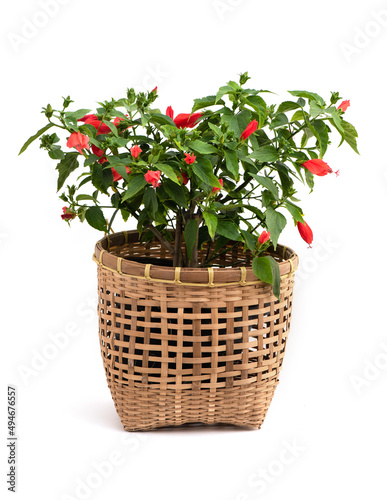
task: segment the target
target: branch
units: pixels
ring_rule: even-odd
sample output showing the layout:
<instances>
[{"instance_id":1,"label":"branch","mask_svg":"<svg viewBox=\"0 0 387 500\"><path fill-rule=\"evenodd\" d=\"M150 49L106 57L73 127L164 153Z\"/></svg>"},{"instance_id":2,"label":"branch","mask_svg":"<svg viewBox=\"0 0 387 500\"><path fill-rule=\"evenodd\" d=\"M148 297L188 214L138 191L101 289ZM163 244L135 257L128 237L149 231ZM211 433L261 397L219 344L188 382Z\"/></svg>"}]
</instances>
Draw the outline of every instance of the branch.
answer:
<instances>
[{"instance_id":1,"label":"branch","mask_svg":"<svg viewBox=\"0 0 387 500\"><path fill-rule=\"evenodd\" d=\"M174 249L173 247L162 235L151 223L150 225L146 226L146 229L149 229L156 237L161 243L163 245L164 245L171 254L174 255Z\"/></svg>"}]
</instances>

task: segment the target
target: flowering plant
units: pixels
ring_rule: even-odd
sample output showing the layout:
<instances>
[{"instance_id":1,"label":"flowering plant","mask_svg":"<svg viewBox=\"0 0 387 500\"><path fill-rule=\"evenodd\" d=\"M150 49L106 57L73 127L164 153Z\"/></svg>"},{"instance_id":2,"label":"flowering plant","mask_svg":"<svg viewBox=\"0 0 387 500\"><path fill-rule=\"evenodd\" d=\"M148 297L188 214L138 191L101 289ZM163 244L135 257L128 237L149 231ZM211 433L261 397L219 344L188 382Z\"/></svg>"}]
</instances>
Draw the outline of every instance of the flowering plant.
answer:
<instances>
[{"instance_id":1,"label":"flowering plant","mask_svg":"<svg viewBox=\"0 0 387 500\"><path fill-rule=\"evenodd\" d=\"M55 110L49 105L42 110L49 122L22 146L21 153L38 137L51 158L58 161L58 190L65 205L61 219L68 221L77 218L106 233L110 233L116 213L120 212L124 220L134 216L143 241L156 237L169 252L175 267L209 266L231 241L245 246L253 255L253 269L258 278L273 285L274 294L278 297L280 281L278 264L267 252L269 246L276 247L279 237L287 222L285 214L290 216L305 241L310 245L314 237L296 197L295 181L307 184L312 192L315 177L332 173L332 168L322 159L327 150L332 130L336 130L341 138L340 146L345 140L357 153L357 131L342 118L350 103L346 100L336 107L340 98L337 92L332 93L328 104L316 93L304 91L290 91L295 99L268 105L263 96L269 92L244 87L249 78L246 72L240 76L239 83L232 81L221 87L216 94L195 100L191 113L175 115L170 105L164 113L152 106L158 95L157 87L148 93L136 93L134 89L128 89L126 98L101 102L94 115L87 109L67 111L72 99L65 97L62 110ZM58 135L47 131L54 127L65 134L67 150L62 149ZM81 171L73 184L65 185L70 175L81 166ZM207 248L206 258L199 263L198 248ZM112 213L107 219L104 212L110 207Z\"/></svg>"}]
</instances>

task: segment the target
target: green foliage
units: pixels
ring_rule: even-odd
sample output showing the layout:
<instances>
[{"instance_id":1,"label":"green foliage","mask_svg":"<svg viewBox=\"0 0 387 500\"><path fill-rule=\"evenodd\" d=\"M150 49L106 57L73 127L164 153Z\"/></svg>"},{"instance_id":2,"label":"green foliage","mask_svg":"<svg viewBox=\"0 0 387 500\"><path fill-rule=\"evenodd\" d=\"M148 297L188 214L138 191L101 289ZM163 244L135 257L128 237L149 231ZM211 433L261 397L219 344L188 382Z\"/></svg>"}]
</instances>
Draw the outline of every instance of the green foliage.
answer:
<instances>
[{"instance_id":1,"label":"green foliage","mask_svg":"<svg viewBox=\"0 0 387 500\"><path fill-rule=\"evenodd\" d=\"M336 107L340 93L334 92L327 101L314 92L302 90L290 91L291 97L276 105L269 103L262 96L271 96L268 91L244 88L249 76L244 72L237 81L230 81L212 94L194 100L191 113L200 113L200 120L184 128L152 104L157 98L157 92L137 93L131 87L123 98L99 102L91 121L83 117L91 112L87 109L69 110L72 101L70 97L63 98L63 108L58 110L48 104L42 111L49 123L26 141L19 154L25 151L32 142L40 137L40 146L57 162L59 195L68 205L69 210L98 230L108 232L118 211L125 221L130 217L137 219L138 230L148 238L150 226L169 250L175 232L174 265L196 265L199 247L203 249L206 243L210 249L201 266L212 265L212 255L220 253L229 242L240 242L252 253L254 270L258 278L270 284L278 298L280 281L278 263L264 253L270 244L276 247L289 217L295 224L305 219L295 197L297 182L305 183L312 191L316 177L302 164L311 159L322 159L331 143L331 135L335 133L340 145L345 142L358 154L356 128L343 118L344 112ZM260 245L258 239L263 230L270 231L270 241ZM69 186L64 185L78 168L82 169ZM112 211L108 224L102 211L111 207ZM72 133L73 149L66 146ZM59 133L45 134L54 126Z\"/></svg>"}]
</instances>

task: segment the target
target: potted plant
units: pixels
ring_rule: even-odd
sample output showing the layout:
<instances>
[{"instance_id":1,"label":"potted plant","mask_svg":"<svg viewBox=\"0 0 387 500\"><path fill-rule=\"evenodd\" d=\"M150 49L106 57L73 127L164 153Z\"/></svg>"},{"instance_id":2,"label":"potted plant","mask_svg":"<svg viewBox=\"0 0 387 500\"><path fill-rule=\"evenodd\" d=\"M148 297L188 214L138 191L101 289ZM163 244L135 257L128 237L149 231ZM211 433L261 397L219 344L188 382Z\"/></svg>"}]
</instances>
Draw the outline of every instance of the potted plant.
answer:
<instances>
[{"instance_id":1,"label":"potted plant","mask_svg":"<svg viewBox=\"0 0 387 500\"><path fill-rule=\"evenodd\" d=\"M64 98L62 109L42 108L49 123L25 143L20 152L40 136L41 146L57 162L59 195L65 204L61 217L69 223L75 218L106 234L96 245L94 258L98 264L99 302L99 330L102 358L112 396L125 429L136 430L193 422L214 423L219 422L260 428L278 382L290 326L294 274L299 260L294 251L277 243L289 217L309 246L314 237L296 197L296 183L306 183L312 192L315 176L331 175L332 169L323 159L333 130L357 152L356 129L343 118L350 101L341 101L338 92L332 93L328 103L315 92L291 91L291 98L277 105L266 103L267 92L246 88L249 77L244 72L238 82L230 81L215 94L195 100L191 113L175 115L171 105L163 112L153 106L158 94L157 87L148 93L138 93L129 88L125 97L102 102L93 114L88 108L70 112L71 97ZM136 219L136 230L113 233L113 223L118 213L125 220ZM52 131L54 127L66 140L63 150L58 135Z\"/></svg>"}]
</instances>

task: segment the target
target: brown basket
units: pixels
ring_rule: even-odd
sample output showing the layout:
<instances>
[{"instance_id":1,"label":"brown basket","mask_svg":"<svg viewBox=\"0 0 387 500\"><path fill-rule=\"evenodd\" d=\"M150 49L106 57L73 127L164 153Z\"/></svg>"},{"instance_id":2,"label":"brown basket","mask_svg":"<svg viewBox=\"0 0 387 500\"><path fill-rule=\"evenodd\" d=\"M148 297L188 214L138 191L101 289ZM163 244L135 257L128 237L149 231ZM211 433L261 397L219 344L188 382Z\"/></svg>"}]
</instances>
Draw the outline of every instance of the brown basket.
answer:
<instances>
[{"instance_id":1,"label":"brown basket","mask_svg":"<svg viewBox=\"0 0 387 500\"><path fill-rule=\"evenodd\" d=\"M215 265L226 266L241 260L246 267L222 268L175 268L137 262L145 258L154 262L170 257L156 239L146 244L140 242L136 230L114 234L97 242L94 257L98 265L99 307L99 329L101 352L108 383L116 408L125 430L131 431L181 425L187 423L222 423L259 428L263 422L277 385L290 326L294 272L298 264L298 258L291 249L278 245L275 253L270 253L280 262L281 282L280 301L273 296L271 286L257 280L249 264L249 255L243 252L243 247L234 247L220 257Z\"/></svg>"}]
</instances>

